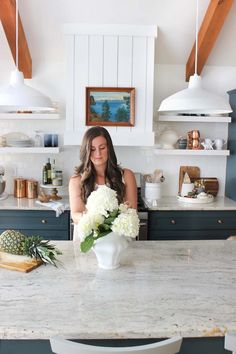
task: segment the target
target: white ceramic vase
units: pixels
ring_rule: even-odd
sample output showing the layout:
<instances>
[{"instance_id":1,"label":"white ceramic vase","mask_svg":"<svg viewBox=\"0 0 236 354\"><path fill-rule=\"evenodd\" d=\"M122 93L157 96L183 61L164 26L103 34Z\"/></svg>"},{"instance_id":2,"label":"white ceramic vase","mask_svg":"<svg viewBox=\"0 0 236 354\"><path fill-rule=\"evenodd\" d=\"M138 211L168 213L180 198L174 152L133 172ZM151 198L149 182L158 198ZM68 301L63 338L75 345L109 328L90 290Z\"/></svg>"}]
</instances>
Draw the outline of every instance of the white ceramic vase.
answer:
<instances>
[{"instance_id":1,"label":"white ceramic vase","mask_svg":"<svg viewBox=\"0 0 236 354\"><path fill-rule=\"evenodd\" d=\"M96 256L98 262L98 266L103 269L115 269L119 267L120 265L120 260L122 253L128 246L129 240L124 236L120 236L112 232L107 235L96 240L96 242L94 246L93 245L93 250Z\"/></svg>"}]
</instances>

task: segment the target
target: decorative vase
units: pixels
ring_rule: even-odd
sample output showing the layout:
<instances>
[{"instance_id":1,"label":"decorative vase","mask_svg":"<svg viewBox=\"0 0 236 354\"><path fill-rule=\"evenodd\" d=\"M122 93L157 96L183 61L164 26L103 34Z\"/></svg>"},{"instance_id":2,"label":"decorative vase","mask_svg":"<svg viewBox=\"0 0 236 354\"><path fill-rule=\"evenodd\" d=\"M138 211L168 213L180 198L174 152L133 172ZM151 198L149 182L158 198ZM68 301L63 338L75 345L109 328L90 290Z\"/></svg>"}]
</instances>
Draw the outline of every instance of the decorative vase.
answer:
<instances>
[{"instance_id":1,"label":"decorative vase","mask_svg":"<svg viewBox=\"0 0 236 354\"><path fill-rule=\"evenodd\" d=\"M96 242L94 246L93 245L93 250L96 256L98 262L98 266L103 269L115 269L119 267L120 265L120 260L122 253L128 246L129 241L128 241L127 237L123 236L121 236L113 232L112 232L107 235L96 240Z\"/></svg>"}]
</instances>

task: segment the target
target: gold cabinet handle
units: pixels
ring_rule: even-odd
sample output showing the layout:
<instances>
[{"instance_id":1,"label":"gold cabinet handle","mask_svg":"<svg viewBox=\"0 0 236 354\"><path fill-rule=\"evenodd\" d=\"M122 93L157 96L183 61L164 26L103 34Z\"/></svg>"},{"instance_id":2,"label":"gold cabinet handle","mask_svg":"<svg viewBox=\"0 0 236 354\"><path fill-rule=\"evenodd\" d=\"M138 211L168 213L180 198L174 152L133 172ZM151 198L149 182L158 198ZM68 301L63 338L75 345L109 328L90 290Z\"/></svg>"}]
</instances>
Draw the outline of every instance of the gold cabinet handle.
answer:
<instances>
[{"instance_id":1,"label":"gold cabinet handle","mask_svg":"<svg viewBox=\"0 0 236 354\"><path fill-rule=\"evenodd\" d=\"M171 221L171 224L175 225L176 223L176 222L173 218Z\"/></svg>"},{"instance_id":2,"label":"gold cabinet handle","mask_svg":"<svg viewBox=\"0 0 236 354\"><path fill-rule=\"evenodd\" d=\"M218 219L217 222L219 224L223 224L223 221L220 219Z\"/></svg>"},{"instance_id":3,"label":"gold cabinet handle","mask_svg":"<svg viewBox=\"0 0 236 354\"><path fill-rule=\"evenodd\" d=\"M40 221L44 224L48 223L47 222L47 220L43 219Z\"/></svg>"}]
</instances>

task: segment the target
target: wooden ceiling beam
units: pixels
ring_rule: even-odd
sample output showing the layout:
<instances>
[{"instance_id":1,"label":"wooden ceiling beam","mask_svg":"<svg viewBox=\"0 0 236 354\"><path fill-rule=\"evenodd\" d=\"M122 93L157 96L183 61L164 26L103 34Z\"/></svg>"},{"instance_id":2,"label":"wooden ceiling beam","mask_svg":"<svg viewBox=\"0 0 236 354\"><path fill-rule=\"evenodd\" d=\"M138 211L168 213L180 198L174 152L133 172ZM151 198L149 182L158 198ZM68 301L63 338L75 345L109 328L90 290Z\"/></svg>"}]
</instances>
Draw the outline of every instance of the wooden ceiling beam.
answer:
<instances>
[{"instance_id":1,"label":"wooden ceiling beam","mask_svg":"<svg viewBox=\"0 0 236 354\"><path fill-rule=\"evenodd\" d=\"M198 59L197 57L198 65L197 72L199 76L200 75L205 64L212 49L220 31L231 8L233 0L211 0L200 28L198 35ZM187 62L186 67L186 81L189 81L190 76L194 74L195 70L195 42L194 44Z\"/></svg>"},{"instance_id":2,"label":"wooden ceiling beam","mask_svg":"<svg viewBox=\"0 0 236 354\"><path fill-rule=\"evenodd\" d=\"M0 0L0 19L2 23L3 28L5 32L6 36L13 58L16 64L16 19L15 21L16 15L16 0ZM18 54L19 70L23 72L25 78L32 78L32 62L30 53L24 31L21 20L19 14L18 25L19 29L18 34Z\"/></svg>"}]
</instances>

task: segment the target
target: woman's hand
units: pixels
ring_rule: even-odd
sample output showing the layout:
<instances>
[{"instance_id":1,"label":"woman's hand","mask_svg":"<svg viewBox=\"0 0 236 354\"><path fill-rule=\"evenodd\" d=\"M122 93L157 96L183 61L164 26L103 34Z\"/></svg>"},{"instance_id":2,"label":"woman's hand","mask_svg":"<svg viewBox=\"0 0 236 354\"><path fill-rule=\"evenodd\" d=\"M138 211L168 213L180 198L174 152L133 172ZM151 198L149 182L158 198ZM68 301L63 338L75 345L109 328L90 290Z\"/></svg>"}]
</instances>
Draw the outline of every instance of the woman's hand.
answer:
<instances>
[{"instance_id":1,"label":"woman's hand","mask_svg":"<svg viewBox=\"0 0 236 354\"><path fill-rule=\"evenodd\" d=\"M125 206L126 204L127 208L132 208L132 206L130 202L129 201L125 201L124 204Z\"/></svg>"}]
</instances>

